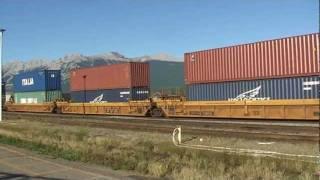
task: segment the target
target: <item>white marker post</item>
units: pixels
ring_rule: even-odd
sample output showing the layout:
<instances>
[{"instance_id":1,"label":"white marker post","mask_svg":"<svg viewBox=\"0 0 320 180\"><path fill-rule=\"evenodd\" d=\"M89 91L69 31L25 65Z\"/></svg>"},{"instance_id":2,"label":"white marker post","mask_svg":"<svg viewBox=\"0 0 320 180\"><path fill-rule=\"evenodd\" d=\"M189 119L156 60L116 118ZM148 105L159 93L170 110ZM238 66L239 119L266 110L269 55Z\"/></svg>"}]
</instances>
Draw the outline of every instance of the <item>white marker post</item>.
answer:
<instances>
[{"instance_id":1,"label":"white marker post","mask_svg":"<svg viewBox=\"0 0 320 180\"><path fill-rule=\"evenodd\" d=\"M0 27L0 38L1 38L0 42L1 40L0 45L0 64L1 68L0 69L1 87L2 88L2 55L3 53L2 54L3 50L3 35L5 31L5 29L1 29ZM2 89L1 90L0 94L1 96L1 100L0 105L1 109L0 114L0 123L2 120L2 97L3 99L2 94Z\"/></svg>"}]
</instances>

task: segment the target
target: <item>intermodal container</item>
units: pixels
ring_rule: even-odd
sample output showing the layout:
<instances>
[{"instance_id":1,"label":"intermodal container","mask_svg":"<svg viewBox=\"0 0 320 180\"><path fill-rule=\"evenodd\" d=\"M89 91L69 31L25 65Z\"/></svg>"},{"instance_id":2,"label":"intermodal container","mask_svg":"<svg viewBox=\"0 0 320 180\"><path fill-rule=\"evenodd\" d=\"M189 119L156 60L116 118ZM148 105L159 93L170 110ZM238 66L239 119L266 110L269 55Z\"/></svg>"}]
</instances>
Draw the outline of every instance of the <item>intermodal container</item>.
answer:
<instances>
[{"instance_id":1,"label":"intermodal container","mask_svg":"<svg viewBox=\"0 0 320 180\"><path fill-rule=\"evenodd\" d=\"M90 102L94 103L105 102L126 102L130 100L143 100L148 99L149 95L149 88L147 87L137 87L133 88L125 88L115 89L95 90L77 91L73 91L69 94L71 94L71 101L74 102Z\"/></svg>"},{"instance_id":2,"label":"intermodal container","mask_svg":"<svg viewBox=\"0 0 320 180\"><path fill-rule=\"evenodd\" d=\"M61 99L62 95L60 90L55 90L57 91L42 91L24 92L15 92L14 95L14 99L15 103L22 104L33 104L49 102L53 102L53 101Z\"/></svg>"},{"instance_id":3,"label":"intermodal container","mask_svg":"<svg viewBox=\"0 0 320 180\"><path fill-rule=\"evenodd\" d=\"M151 94L161 93L168 94L184 95L183 91L185 90L184 78L183 73L184 69L183 62L162 61L160 60L151 60L150 62L149 60L150 72L150 88Z\"/></svg>"},{"instance_id":4,"label":"intermodal container","mask_svg":"<svg viewBox=\"0 0 320 180\"><path fill-rule=\"evenodd\" d=\"M36 71L26 72L15 75L13 80L14 92L26 92L41 91L45 91L60 90L61 88L61 75L60 70L38 70Z\"/></svg>"},{"instance_id":5,"label":"intermodal container","mask_svg":"<svg viewBox=\"0 0 320 180\"><path fill-rule=\"evenodd\" d=\"M246 100L261 100L284 99L315 99L319 98L320 82L319 76L310 76L308 77L295 77L289 78L269 79L257 80L243 81L225 82L213 83L195 84L191 84L187 85L187 96L188 100L194 101L227 100L231 101Z\"/></svg>"},{"instance_id":6,"label":"intermodal container","mask_svg":"<svg viewBox=\"0 0 320 180\"><path fill-rule=\"evenodd\" d=\"M319 62L320 57L319 42L319 33L311 34L291 37L240 45L194 52L185 53L184 57L185 65L185 80L186 84L219 82L242 80L265 79L296 76L300 76L319 75L320 71Z\"/></svg>"},{"instance_id":7,"label":"intermodal container","mask_svg":"<svg viewBox=\"0 0 320 180\"><path fill-rule=\"evenodd\" d=\"M149 87L149 63L141 63L131 62L129 63L116 64L110 65L79 69L72 70L70 74L70 91L96 90L113 89L125 88L140 87Z\"/></svg>"}]
</instances>

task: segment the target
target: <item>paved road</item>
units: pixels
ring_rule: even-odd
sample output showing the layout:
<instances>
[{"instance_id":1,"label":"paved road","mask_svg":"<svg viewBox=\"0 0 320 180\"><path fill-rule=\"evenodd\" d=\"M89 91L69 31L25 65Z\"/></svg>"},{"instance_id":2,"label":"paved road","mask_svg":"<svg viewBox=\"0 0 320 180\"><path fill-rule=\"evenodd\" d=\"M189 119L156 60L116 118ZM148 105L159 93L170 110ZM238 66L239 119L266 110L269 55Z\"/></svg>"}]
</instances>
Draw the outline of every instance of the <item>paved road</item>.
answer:
<instances>
[{"instance_id":1,"label":"paved road","mask_svg":"<svg viewBox=\"0 0 320 180\"><path fill-rule=\"evenodd\" d=\"M50 179L56 180L69 179L74 179L78 180L82 179L89 180L102 180L106 179L109 180L126 179L130 180L135 179L146 179L146 178L135 176L134 175L119 171L114 171L103 167L76 162L71 162L59 159L51 159L47 157L32 153L32 152L0 144L0 180L5 179L19 180L26 179L35 179L39 180L41 179L45 180Z\"/></svg>"}]
</instances>

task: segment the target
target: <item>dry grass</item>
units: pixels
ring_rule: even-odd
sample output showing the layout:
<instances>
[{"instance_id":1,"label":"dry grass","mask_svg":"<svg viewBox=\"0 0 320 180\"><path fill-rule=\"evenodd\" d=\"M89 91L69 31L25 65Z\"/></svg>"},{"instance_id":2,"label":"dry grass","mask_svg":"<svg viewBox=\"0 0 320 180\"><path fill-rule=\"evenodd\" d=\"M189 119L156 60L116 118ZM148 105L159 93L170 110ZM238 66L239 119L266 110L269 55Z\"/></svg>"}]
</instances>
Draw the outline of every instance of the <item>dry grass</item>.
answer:
<instances>
[{"instance_id":1,"label":"dry grass","mask_svg":"<svg viewBox=\"0 0 320 180\"><path fill-rule=\"evenodd\" d=\"M196 137L191 140L186 142L188 144L199 144L211 146L215 146L235 148L252 149L270 151L274 151L283 153L298 154L303 154L314 155L318 153L318 145L317 143L303 142L298 142L300 143L294 142L275 141L271 140L250 140L238 138L230 137L231 138L219 137L201 136L201 137ZM200 142L200 138L203 140L201 141Z\"/></svg>"},{"instance_id":2,"label":"dry grass","mask_svg":"<svg viewBox=\"0 0 320 180\"><path fill-rule=\"evenodd\" d=\"M263 157L254 157L194 150L175 147L171 142L171 135L164 134L114 130L108 129L57 125L55 124L32 122L28 122L20 120L16 122L2 123L0 127L0 142L10 144L25 144L24 147L46 154L71 160L87 162L104 165L115 169L132 170L143 174L147 174L159 177L171 177L175 179L202 179L300 179L316 179L313 174L317 169L316 164L304 162ZM316 145L305 143L296 144L287 142L277 142L271 145L257 145L257 141L233 138L201 137L205 140L199 143L199 137L188 142L216 146L225 146L241 148L256 148L292 153L315 154L317 147ZM192 136L186 136L187 139Z\"/></svg>"}]
</instances>

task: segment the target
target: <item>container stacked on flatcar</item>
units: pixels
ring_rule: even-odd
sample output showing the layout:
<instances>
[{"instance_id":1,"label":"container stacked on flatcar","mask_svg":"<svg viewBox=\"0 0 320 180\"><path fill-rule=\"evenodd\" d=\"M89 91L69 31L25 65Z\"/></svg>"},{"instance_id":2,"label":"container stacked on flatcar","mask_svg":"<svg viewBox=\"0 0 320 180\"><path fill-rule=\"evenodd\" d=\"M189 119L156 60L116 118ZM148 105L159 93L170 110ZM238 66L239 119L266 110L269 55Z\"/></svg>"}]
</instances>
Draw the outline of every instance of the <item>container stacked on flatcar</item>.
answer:
<instances>
[{"instance_id":1,"label":"container stacked on flatcar","mask_svg":"<svg viewBox=\"0 0 320 180\"><path fill-rule=\"evenodd\" d=\"M184 67L183 69L184 63L182 62L177 62L158 60L151 60L147 63L149 63L150 71L150 89L151 95L159 95L157 94L166 95L179 95L184 96L185 94L185 87L183 73Z\"/></svg>"},{"instance_id":2,"label":"container stacked on flatcar","mask_svg":"<svg viewBox=\"0 0 320 180\"><path fill-rule=\"evenodd\" d=\"M22 73L15 75L13 83L14 87L14 99L15 103L22 104L30 104L39 103L52 102L61 99L61 75L60 70L36 70L34 71Z\"/></svg>"},{"instance_id":3,"label":"container stacked on flatcar","mask_svg":"<svg viewBox=\"0 0 320 180\"><path fill-rule=\"evenodd\" d=\"M234 101L250 99L255 100L288 99L315 99L319 98L319 76L320 72L319 51L319 33L310 34L247 44L207 50L185 53L185 79L187 86L187 96L189 100L197 101L208 100L225 100Z\"/></svg>"},{"instance_id":4,"label":"container stacked on flatcar","mask_svg":"<svg viewBox=\"0 0 320 180\"><path fill-rule=\"evenodd\" d=\"M149 63L144 63L130 62L128 63L100 66L88 68L76 69L71 71L70 76L70 91L72 103L73 102L125 102L129 100L143 100L149 98Z\"/></svg>"}]
</instances>

